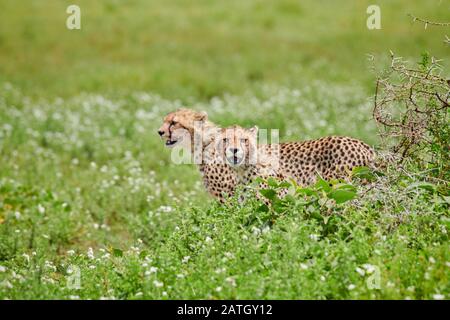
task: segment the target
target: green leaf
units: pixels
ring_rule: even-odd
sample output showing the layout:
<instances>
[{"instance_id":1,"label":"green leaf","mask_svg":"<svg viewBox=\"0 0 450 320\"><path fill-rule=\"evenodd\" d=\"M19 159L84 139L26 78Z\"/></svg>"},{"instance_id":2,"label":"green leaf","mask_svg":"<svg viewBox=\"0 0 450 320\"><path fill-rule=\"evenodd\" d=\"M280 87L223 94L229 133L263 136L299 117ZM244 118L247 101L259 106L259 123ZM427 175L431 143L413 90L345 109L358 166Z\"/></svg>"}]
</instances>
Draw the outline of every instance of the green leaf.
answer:
<instances>
[{"instance_id":1,"label":"green leaf","mask_svg":"<svg viewBox=\"0 0 450 320\"><path fill-rule=\"evenodd\" d=\"M263 204L257 208L256 211L259 212L267 212L269 211L269 207L265 204Z\"/></svg>"},{"instance_id":2,"label":"green leaf","mask_svg":"<svg viewBox=\"0 0 450 320\"><path fill-rule=\"evenodd\" d=\"M148 255L148 252L145 250L144 250L140 252L139 256L142 260L143 259Z\"/></svg>"},{"instance_id":3,"label":"green leaf","mask_svg":"<svg viewBox=\"0 0 450 320\"><path fill-rule=\"evenodd\" d=\"M283 181L277 185L279 186L277 187L282 188L287 188L296 187L294 186L290 183L286 181Z\"/></svg>"},{"instance_id":4,"label":"green leaf","mask_svg":"<svg viewBox=\"0 0 450 320\"><path fill-rule=\"evenodd\" d=\"M334 191L335 190L345 190L349 191L356 192L356 187L352 185L344 183L339 183L333 186Z\"/></svg>"},{"instance_id":5,"label":"green leaf","mask_svg":"<svg viewBox=\"0 0 450 320\"><path fill-rule=\"evenodd\" d=\"M115 248L114 247L112 251L113 255L113 256L118 257L122 257L123 255L123 251L119 249Z\"/></svg>"},{"instance_id":6,"label":"green leaf","mask_svg":"<svg viewBox=\"0 0 450 320\"><path fill-rule=\"evenodd\" d=\"M264 179L260 178L262 177L257 177L252 181L256 184L258 184L265 183Z\"/></svg>"},{"instance_id":7,"label":"green leaf","mask_svg":"<svg viewBox=\"0 0 450 320\"><path fill-rule=\"evenodd\" d=\"M295 203L296 201L295 197L293 197L293 196L289 194L285 196L284 199L285 202Z\"/></svg>"},{"instance_id":8,"label":"green leaf","mask_svg":"<svg viewBox=\"0 0 450 320\"><path fill-rule=\"evenodd\" d=\"M277 195L275 190L271 189L262 189L258 191L266 198L272 201L276 198Z\"/></svg>"},{"instance_id":9,"label":"green leaf","mask_svg":"<svg viewBox=\"0 0 450 320\"><path fill-rule=\"evenodd\" d=\"M311 195L317 196L317 191L313 190L310 188L297 188L297 193L303 195L301 194L308 196L313 196Z\"/></svg>"},{"instance_id":10,"label":"green leaf","mask_svg":"<svg viewBox=\"0 0 450 320\"><path fill-rule=\"evenodd\" d=\"M330 190L331 192L331 187L329 183L319 176L315 185L316 188L320 190L323 190L328 193Z\"/></svg>"},{"instance_id":11,"label":"green leaf","mask_svg":"<svg viewBox=\"0 0 450 320\"><path fill-rule=\"evenodd\" d=\"M283 202L278 199L277 199L272 203L272 207L275 212L280 213L284 213L282 212L286 211L286 207L284 206Z\"/></svg>"},{"instance_id":12,"label":"green leaf","mask_svg":"<svg viewBox=\"0 0 450 320\"><path fill-rule=\"evenodd\" d=\"M335 200L337 204L343 203L347 201L351 200L356 197L356 192L354 191L343 189L338 189L333 191L329 194L329 196L330 198Z\"/></svg>"},{"instance_id":13,"label":"green leaf","mask_svg":"<svg viewBox=\"0 0 450 320\"><path fill-rule=\"evenodd\" d=\"M354 167L352 170L352 176L362 179L372 180L374 178L374 174L372 172L368 167L361 166L359 167Z\"/></svg>"},{"instance_id":14,"label":"green leaf","mask_svg":"<svg viewBox=\"0 0 450 320\"><path fill-rule=\"evenodd\" d=\"M437 190L436 189L436 185L433 184L428 182L417 182L412 184L406 189L409 190L415 189L419 188L434 192L433 191Z\"/></svg>"},{"instance_id":15,"label":"green leaf","mask_svg":"<svg viewBox=\"0 0 450 320\"><path fill-rule=\"evenodd\" d=\"M267 181L267 182L270 187L277 188L279 185L276 179L272 177L269 177Z\"/></svg>"}]
</instances>

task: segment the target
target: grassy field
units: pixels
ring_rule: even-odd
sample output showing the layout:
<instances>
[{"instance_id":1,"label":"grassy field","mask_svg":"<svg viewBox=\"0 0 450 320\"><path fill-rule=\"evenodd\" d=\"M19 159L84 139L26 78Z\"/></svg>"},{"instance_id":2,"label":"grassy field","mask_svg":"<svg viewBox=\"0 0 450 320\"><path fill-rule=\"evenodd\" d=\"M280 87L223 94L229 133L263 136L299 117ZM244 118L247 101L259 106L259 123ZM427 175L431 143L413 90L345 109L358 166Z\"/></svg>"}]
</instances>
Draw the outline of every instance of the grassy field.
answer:
<instances>
[{"instance_id":1,"label":"grassy field","mask_svg":"<svg viewBox=\"0 0 450 320\"><path fill-rule=\"evenodd\" d=\"M440 59L448 75L449 49L443 42L447 29L410 22L407 12L436 21L449 21L449 5L443 1L381 1L382 30L366 29L366 9L370 1L189 1L53 1L24 1L0 0L0 299L172 299L179 298L368 299L446 299L450 298L449 195L434 186L422 186L420 172L389 172L370 186L358 185L357 199L328 208L327 215L318 204L307 206L293 205L272 224L266 214L258 211L257 200L220 206L205 193L195 165L175 165L156 132L164 115L183 105L207 111L211 120L223 126L234 124L280 129L281 140L302 140L333 134L353 136L381 149L371 111L375 76L371 68L372 62L379 71L388 64L389 50L414 62L426 51ZM82 29L69 31L65 26L67 5L78 3L82 13ZM374 55L374 62L368 61L368 55Z\"/></svg>"}]
</instances>

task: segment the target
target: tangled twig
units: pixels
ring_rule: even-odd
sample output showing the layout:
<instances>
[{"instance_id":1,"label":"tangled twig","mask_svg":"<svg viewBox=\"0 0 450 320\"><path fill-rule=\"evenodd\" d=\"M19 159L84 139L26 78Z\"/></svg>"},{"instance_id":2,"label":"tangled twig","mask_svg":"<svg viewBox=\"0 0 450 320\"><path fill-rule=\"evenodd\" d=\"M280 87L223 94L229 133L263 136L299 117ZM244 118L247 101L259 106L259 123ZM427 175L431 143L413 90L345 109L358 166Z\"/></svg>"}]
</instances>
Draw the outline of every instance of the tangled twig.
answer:
<instances>
[{"instance_id":1,"label":"tangled twig","mask_svg":"<svg viewBox=\"0 0 450 320\"><path fill-rule=\"evenodd\" d=\"M391 150L396 154L400 155L400 163L407 157L419 158L422 154L419 150L427 150L423 158L440 158L436 160L448 167L450 149L450 145L447 137L449 130L448 110L450 106L450 88L449 81L441 76L442 69L438 60L425 55L418 67L412 67L400 57L395 57L392 53L390 68L383 77L379 77L376 83L373 113L373 117L379 126L381 136L387 144L389 139ZM425 159L429 162L437 159Z\"/></svg>"}]
</instances>

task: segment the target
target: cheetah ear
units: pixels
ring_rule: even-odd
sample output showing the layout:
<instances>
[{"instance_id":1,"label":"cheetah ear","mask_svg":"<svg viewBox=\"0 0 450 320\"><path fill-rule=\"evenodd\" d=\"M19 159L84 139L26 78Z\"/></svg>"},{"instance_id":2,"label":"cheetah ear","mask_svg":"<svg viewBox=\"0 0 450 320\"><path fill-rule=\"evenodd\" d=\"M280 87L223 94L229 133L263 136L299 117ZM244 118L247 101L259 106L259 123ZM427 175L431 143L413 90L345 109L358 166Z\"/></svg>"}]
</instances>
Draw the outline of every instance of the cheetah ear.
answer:
<instances>
[{"instance_id":1,"label":"cheetah ear","mask_svg":"<svg viewBox=\"0 0 450 320\"><path fill-rule=\"evenodd\" d=\"M204 111L200 111L202 112L198 112L196 115L196 120L201 121L206 121L208 118L208 116L206 112Z\"/></svg>"},{"instance_id":2,"label":"cheetah ear","mask_svg":"<svg viewBox=\"0 0 450 320\"><path fill-rule=\"evenodd\" d=\"M258 132L259 129L256 125L254 126L253 127L249 129L249 132L256 136Z\"/></svg>"}]
</instances>

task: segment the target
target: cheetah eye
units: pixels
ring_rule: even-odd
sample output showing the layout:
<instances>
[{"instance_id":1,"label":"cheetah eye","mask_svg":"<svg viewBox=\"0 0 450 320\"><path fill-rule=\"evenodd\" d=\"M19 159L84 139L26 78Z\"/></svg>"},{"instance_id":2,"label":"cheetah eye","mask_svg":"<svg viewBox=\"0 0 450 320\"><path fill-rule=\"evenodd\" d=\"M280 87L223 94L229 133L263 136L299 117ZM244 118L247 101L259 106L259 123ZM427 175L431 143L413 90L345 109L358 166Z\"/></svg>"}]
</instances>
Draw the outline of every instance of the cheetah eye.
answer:
<instances>
[{"instance_id":1,"label":"cheetah eye","mask_svg":"<svg viewBox=\"0 0 450 320\"><path fill-rule=\"evenodd\" d=\"M248 139L247 138L243 138L239 140L242 142L240 143L247 143L248 141Z\"/></svg>"},{"instance_id":2,"label":"cheetah eye","mask_svg":"<svg viewBox=\"0 0 450 320\"><path fill-rule=\"evenodd\" d=\"M177 123L175 121L171 121L170 124L172 126L173 126Z\"/></svg>"},{"instance_id":3,"label":"cheetah eye","mask_svg":"<svg viewBox=\"0 0 450 320\"><path fill-rule=\"evenodd\" d=\"M221 140L225 143L229 142L228 141L228 138L224 138Z\"/></svg>"}]
</instances>

